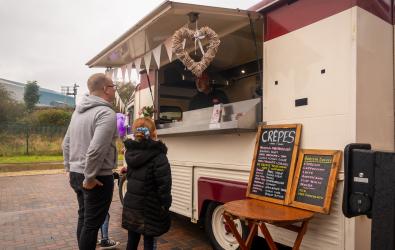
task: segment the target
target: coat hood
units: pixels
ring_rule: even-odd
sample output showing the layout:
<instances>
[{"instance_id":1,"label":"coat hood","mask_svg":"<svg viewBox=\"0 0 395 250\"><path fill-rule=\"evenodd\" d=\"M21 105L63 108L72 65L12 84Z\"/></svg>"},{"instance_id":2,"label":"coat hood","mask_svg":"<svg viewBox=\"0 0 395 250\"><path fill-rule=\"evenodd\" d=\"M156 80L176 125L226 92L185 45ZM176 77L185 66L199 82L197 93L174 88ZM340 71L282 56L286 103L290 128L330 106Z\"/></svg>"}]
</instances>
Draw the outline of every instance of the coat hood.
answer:
<instances>
[{"instance_id":1,"label":"coat hood","mask_svg":"<svg viewBox=\"0 0 395 250\"><path fill-rule=\"evenodd\" d=\"M134 140L129 139L124 142L127 151L126 152L125 157L128 167L135 168L139 168L145 165L146 161L147 162L156 156L161 153L166 154L167 152L167 147L163 142L159 141L155 141L150 139L146 140L145 139L139 142Z\"/></svg>"},{"instance_id":2,"label":"coat hood","mask_svg":"<svg viewBox=\"0 0 395 250\"><path fill-rule=\"evenodd\" d=\"M86 95L85 97L84 95L80 103L81 104L78 104L76 108L77 112L82 113L92 108L99 106L106 106L112 108L111 104L102 98L97 96L91 95Z\"/></svg>"}]
</instances>

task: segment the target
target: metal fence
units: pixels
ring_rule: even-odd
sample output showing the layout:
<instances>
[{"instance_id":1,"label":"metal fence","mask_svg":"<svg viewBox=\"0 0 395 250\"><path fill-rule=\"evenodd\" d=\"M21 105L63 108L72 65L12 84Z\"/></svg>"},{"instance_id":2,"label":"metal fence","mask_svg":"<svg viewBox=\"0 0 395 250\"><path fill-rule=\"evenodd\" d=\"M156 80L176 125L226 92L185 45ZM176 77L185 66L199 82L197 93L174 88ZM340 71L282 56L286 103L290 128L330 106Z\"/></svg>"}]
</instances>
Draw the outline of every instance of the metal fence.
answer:
<instances>
[{"instance_id":1,"label":"metal fence","mask_svg":"<svg viewBox=\"0 0 395 250\"><path fill-rule=\"evenodd\" d=\"M61 143L68 127L58 126L33 126L26 124L4 123L0 123L0 156L25 155L58 155L62 154Z\"/></svg>"}]
</instances>

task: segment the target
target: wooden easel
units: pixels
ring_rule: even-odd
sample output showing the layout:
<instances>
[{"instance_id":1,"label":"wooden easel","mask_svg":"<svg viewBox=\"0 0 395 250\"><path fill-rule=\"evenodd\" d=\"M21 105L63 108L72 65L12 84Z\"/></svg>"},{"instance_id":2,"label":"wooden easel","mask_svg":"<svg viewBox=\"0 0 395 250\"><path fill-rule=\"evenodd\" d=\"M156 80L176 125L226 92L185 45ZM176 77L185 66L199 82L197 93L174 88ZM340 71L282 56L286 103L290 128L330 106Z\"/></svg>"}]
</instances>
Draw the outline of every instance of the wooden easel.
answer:
<instances>
[{"instance_id":1,"label":"wooden easel","mask_svg":"<svg viewBox=\"0 0 395 250\"><path fill-rule=\"evenodd\" d=\"M267 223L296 232L297 236L292 249L297 250L300 246L307 229L308 222L314 217L314 212L318 212L328 214L335 186L337 173L339 168L341 155L340 151L328 150L301 150L299 154L296 170L295 165L300 136L301 125L295 124L289 125L273 125L260 127L257 136L254 155L250 175L247 192L247 199L232 201L225 204L223 216L227 225L238 242L242 250L246 250L250 248L254 237L257 233L259 228L264 236L271 250L277 250L277 247L269 231L266 226ZM260 191L258 187L262 187L262 178L266 181L263 169L267 170L267 162L273 162L273 154L275 154L275 149L280 149L279 158L284 158L281 148L284 144L268 144L265 135L270 135L269 131L271 131L274 139L276 128L279 135L281 130L283 135L290 131L294 130L294 141L285 146L292 149L292 154L288 154L288 176L282 177L282 180L287 179L287 185L282 187L286 190L283 194L278 192L273 196L271 190L267 193ZM243 239L237 229L233 221L238 219L244 221L248 224L250 231L248 236ZM316 177L313 184L309 183L309 179L312 175ZM270 161L265 161L266 156L271 157ZM272 171L276 171L277 166L273 164L274 166ZM269 150L270 154L265 154L265 150ZM253 184L256 178L258 185ZM299 222L301 226L293 225ZM302 174L303 170L307 171ZM257 171L260 166L262 168Z\"/></svg>"}]
</instances>

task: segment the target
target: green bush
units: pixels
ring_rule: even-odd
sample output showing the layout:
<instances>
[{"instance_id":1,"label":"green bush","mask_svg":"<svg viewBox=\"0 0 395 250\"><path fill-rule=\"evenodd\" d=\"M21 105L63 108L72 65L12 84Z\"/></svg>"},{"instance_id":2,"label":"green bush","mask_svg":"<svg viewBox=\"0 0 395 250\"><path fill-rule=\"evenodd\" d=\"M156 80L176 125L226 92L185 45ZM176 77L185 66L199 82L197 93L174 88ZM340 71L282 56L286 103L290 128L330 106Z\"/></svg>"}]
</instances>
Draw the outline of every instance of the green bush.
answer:
<instances>
[{"instance_id":1,"label":"green bush","mask_svg":"<svg viewBox=\"0 0 395 250\"><path fill-rule=\"evenodd\" d=\"M4 86L0 85L0 122L14 122L19 119L19 118L24 116L25 110L24 105L15 101L12 96L12 92L9 91L4 88Z\"/></svg>"},{"instance_id":2,"label":"green bush","mask_svg":"<svg viewBox=\"0 0 395 250\"><path fill-rule=\"evenodd\" d=\"M43 110L36 110L32 115L31 119L32 125L39 126L68 126L69 123L71 118L72 112L67 110L59 109L47 109Z\"/></svg>"}]
</instances>

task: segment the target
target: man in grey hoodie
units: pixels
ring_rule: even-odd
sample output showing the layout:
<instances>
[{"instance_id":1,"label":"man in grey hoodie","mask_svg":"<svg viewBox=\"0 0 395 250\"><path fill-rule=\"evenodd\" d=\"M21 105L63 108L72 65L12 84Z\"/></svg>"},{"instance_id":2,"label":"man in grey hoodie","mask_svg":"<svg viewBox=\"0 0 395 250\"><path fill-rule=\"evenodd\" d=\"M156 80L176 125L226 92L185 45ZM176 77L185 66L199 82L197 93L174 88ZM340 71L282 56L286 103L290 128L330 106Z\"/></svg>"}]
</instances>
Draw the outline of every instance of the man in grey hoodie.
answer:
<instances>
[{"instance_id":1,"label":"man in grey hoodie","mask_svg":"<svg viewBox=\"0 0 395 250\"><path fill-rule=\"evenodd\" d=\"M115 142L117 136L116 123L116 115L111 106L111 102L114 100L116 88L111 79L101 72L93 75L89 78L87 83L90 94L89 96L84 96L81 102L76 108L72 116L71 121L63 141L63 147L64 165L66 170L69 174L70 184L76 193L79 207L78 214L77 237L78 245L81 250L94 250L96 246L98 231L106 218L112 199L114 185L114 181L112 171L116 166L117 160L117 153Z\"/></svg>"}]
</instances>

